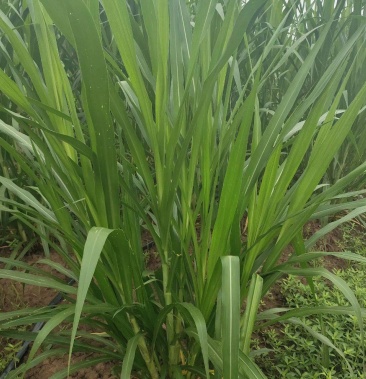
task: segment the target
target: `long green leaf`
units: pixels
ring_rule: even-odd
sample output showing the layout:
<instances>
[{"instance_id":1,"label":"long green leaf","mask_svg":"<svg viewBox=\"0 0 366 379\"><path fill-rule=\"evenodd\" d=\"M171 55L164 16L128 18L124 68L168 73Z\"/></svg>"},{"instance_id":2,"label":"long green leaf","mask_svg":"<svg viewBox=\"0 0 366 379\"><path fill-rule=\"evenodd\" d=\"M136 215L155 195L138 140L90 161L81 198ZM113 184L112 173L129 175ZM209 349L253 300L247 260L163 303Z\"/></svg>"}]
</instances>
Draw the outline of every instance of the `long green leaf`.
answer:
<instances>
[{"instance_id":1,"label":"long green leaf","mask_svg":"<svg viewBox=\"0 0 366 379\"><path fill-rule=\"evenodd\" d=\"M122 369L120 379L129 379L131 376L131 371L133 366L134 360L135 355L139 340L142 336L141 334L138 334L131 338L128 342L126 350L126 353L123 360Z\"/></svg>"},{"instance_id":2,"label":"long green leaf","mask_svg":"<svg viewBox=\"0 0 366 379\"><path fill-rule=\"evenodd\" d=\"M239 318L240 316L240 282L239 259L238 257L229 256L221 258L222 264L222 346L223 368L223 376L226 378L238 378L239 348L240 326Z\"/></svg>"}]
</instances>

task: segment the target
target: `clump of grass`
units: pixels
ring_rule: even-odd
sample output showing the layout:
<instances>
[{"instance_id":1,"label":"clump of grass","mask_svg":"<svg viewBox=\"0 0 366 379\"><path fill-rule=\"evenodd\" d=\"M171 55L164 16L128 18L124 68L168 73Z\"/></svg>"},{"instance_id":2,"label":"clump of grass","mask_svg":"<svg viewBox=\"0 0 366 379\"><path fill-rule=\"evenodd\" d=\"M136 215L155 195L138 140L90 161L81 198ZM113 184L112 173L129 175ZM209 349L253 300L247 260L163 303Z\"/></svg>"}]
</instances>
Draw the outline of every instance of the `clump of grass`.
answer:
<instances>
[{"instance_id":1,"label":"clump of grass","mask_svg":"<svg viewBox=\"0 0 366 379\"><path fill-rule=\"evenodd\" d=\"M208 377L213 368L217 377L265 377L250 358L250 338L255 327L260 299L283 274L331 276L327 270L305 268L309 256L304 254L301 267L292 268L292 261L277 264L284 249L293 243L301 256L303 242L300 229L320 211L324 218L342 210L332 200L365 172L366 162L357 162L341 179L319 187L334 157L357 123L365 102L366 84L353 88L351 80L358 75L366 56L362 46L365 29L358 0L320 8L318 2L250 0L246 1L120 0L43 0L0 2L0 83L2 108L8 117L0 122L0 145L15 161L28 180L26 185L17 177L0 176L1 211L13 213L42 239L45 250L51 245L63 258L77 286L67 285L54 276L13 259L10 264L22 270L0 270L0 277L46 286L66 294L71 302L57 307L0 315L2 333L40 319L47 323L38 335L17 334L18 338L34 337L28 363L13 375L24 373L32 362L55 353L52 349L35 358L39 346L56 338L60 351L95 350L94 344L80 343L78 328L80 322L97 323L111 339L92 334L83 336L106 346L99 360L121 360L121 378L129 378L132 371L142 378L180 378L184 372L191 378ZM159 257L156 267L146 275L146 260L141 241L141 229L148 229ZM68 335L50 335L53 328L72 319L73 327ZM359 304L350 291L346 291L358 320L362 324ZM240 226L246 220L246 237L243 242ZM335 283L347 290L347 285L333 277ZM366 204L350 202L353 210ZM240 316L240 306L245 300L246 308ZM349 13L355 16L350 24ZM81 367L72 365L70 371Z\"/></svg>"}]
</instances>

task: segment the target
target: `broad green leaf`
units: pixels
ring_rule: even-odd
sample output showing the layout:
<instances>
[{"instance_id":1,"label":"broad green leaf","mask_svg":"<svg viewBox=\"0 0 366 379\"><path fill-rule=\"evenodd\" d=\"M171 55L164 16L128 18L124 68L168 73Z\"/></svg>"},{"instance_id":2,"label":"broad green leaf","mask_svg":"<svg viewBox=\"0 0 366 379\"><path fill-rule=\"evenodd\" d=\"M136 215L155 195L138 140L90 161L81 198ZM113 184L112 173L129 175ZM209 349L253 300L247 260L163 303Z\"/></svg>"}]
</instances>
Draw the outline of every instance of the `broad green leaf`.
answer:
<instances>
[{"instance_id":1,"label":"broad green leaf","mask_svg":"<svg viewBox=\"0 0 366 379\"><path fill-rule=\"evenodd\" d=\"M101 254L107 239L113 233L117 234L121 232L109 229L98 227L94 227L89 231L85 245L81 263L81 267L77 291L77 297L75 307L75 313L72 330L69 354L69 367L70 365L71 355L76 334L81 315L86 297L96 268Z\"/></svg>"},{"instance_id":2,"label":"broad green leaf","mask_svg":"<svg viewBox=\"0 0 366 379\"><path fill-rule=\"evenodd\" d=\"M239 257L227 256L222 258L221 257L222 265L222 346L223 368L223 376L226 378L238 378L239 348L240 326L240 282Z\"/></svg>"},{"instance_id":3,"label":"broad green leaf","mask_svg":"<svg viewBox=\"0 0 366 379\"><path fill-rule=\"evenodd\" d=\"M239 359L239 378L256 379L266 379L266 377L252 360L244 354L240 352ZM215 340L209 337L208 340L208 348L209 358L217 371L222 372L223 360L221 354L222 349L221 342ZM197 332L191 329L187 330L188 334L192 336L196 339L198 339Z\"/></svg>"}]
</instances>

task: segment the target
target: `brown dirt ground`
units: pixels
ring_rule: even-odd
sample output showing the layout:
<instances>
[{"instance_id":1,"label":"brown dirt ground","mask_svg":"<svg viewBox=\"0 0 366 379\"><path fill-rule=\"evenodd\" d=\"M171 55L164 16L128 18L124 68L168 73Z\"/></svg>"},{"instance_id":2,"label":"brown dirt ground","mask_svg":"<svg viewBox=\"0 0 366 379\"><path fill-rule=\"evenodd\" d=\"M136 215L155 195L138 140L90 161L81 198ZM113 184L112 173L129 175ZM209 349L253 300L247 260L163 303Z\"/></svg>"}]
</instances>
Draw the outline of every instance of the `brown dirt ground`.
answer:
<instances>
[{"instance_id":1,"label":"brown dirt ground","mask_svg":"<svg viewBox=\"0 0 366 379\"><path fill-rule=\"evenodd\" d=\"M67 366L68 362L68 358L66 355L61 357L54 357L46 360L36 367L30 370L29 371L26 376L26 379L48 379L54 374ZM79 370L79 372L68 377L68 378L79 379L115 379L116 377L111 372L114 366L114 363L100 363L92 367ZM88 359L92 358L95 356L92 354L77 353L73 355L72 363L76 363Z\"/></svg>"},{"instance_id":2,"label":"brown dirt ground","mask_svg":"<svg viewBox=\"0 0 366 379\"><path fill-rule=\"evenodd\" d=\"M0 312L5 312L27 307L33 307L43 305L48 305L57 294L57 292L51 289L29 285L25 285L6 279L0 279ZM35 367L29 370L24 379L48 379L55 373L67 367L68 361L68 355L58 357L54 357L47 359ZM100 363L94 367L83 369L68 377L78 379L112 379L117 378L111 372L116 363L108 362L106 363ZM76 363L88 359L94 358L98 355L81 353L74 353L72 359L72 363ZM33 253L24 257L23 261L32 265L45 256L37 253ZM45 265L38 265L38 267L55 274L62 279L66 279L54 270ZM50 259L58 263L62 263L62 261L57 253L53 252L50 255ZM0 338L0 345L6 346L6 340ZM0 252L3 257L10 254L7 252Z\"/></svg>"}]
</instances>

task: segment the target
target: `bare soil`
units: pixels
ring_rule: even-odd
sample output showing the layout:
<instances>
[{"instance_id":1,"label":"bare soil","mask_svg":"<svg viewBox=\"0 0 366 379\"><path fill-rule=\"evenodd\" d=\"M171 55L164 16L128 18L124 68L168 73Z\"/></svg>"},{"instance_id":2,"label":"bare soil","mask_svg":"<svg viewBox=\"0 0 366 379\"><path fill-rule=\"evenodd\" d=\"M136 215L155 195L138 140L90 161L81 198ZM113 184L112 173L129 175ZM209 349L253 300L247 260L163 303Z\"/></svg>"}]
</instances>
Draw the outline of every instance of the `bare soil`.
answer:
<instances>
[{"instance_id":1,"label":"bare soil","mask_svg":"<svg viewBox=\"0 0 366 379\"><path fill-rule=\"evenodd\" d=\"M25 285L6 279L0 279L0 312L6 312L29 307L35 307L49 304L58 293L52 289L30 285ZM68 355L57 357L52 357L44 361L35 367L29 370L24 379L48 379L57 372L68 366ZM116 362L108 362L106 363L100 363L93 367L82 369L78 372L69 376L69 378L82 379L114 379L117 377L111 373ZM72 359L72 363L75 363L98 357L94 354L74 353ZM25 256L23 261L31 265L33 265L45 256L38 253L32 253ZM67 279L55 271L50 269L47 265L38 264L37 266L65 280ZM51 251L50 258L51 260L58 263L63 263L58 254ZM0 337L0 346L5 347L10 341L5 339ZM9 255L9 252L2 252L2 256ZM0 359L1 357L1 347L0 349Z\"/></svg>"}]
</instances>

